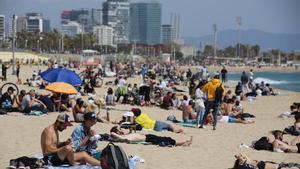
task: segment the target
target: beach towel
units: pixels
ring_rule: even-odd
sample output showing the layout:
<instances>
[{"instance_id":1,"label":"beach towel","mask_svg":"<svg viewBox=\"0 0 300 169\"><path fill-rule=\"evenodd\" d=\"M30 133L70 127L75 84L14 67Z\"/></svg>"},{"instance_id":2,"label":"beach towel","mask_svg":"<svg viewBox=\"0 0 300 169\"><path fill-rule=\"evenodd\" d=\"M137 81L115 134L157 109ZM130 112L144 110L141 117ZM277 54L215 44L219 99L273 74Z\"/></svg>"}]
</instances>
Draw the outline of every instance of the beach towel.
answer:
<instances>
[{"instance_id":1,"label":"beach towel","mask_svg":"<svg viewBox=\"0 0 300 169\"><path fill-rule=\"evenodd\" d=\"M191 127L195 128L198 126L195 124L188 123L180 122L178 123L173 123L176 124L186 127Z\"/></svg>"},{"instance_id":2,"label":"beach towel","mask_svg":"<svg viewBox=\"0 0 300 169\"><path fill-rule=\"evenodd\" d=\"M177 120L175 116L173 115L169 115L167 118L167 120L172 122L172 123L180 125L186 127L193 127L193 128L197 127L196 124L190 123L185 123L182 121Z\"/></svg>"}]
</instances>

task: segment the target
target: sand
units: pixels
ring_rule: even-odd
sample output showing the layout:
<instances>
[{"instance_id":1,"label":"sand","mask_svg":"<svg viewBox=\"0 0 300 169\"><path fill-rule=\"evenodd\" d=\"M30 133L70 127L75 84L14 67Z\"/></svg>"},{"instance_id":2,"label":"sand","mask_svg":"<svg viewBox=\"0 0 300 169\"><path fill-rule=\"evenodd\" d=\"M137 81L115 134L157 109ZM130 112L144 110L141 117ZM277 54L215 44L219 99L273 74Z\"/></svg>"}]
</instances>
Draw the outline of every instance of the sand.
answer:
<instances>
[{"instance_id":1,"label":"sand","mask_svg":"<svg viewBox=\"0 0 300 169\"><path fill-rule=\"evenodd\" d=\"M144 164L138 164L137 169L152 169L156 168L165 169L188 169L192 168L207 169L226 169L232 167L234 162L234 154L241 152L247 154L250 158L260 160L268 160L276 162L300 162L299 154L294 154L276 153L264 151L258 151L251 149L243 148L239 148L240 143L250 144L252 140L258 139L263 136L270 136L269 131L275 129L281 129L293 123L293 119L283 119L276 117L283 112L288 111L290 104L300 101L300 93L284 91L280 91L281 96L274 96L260 97L252 101L243 101L242 104L246 112L253 114L257 117L255 123L246 125L242 124L223 124L219 123L215 132L210 125L206 129L184 128L186 134L177 134L169 132L149 132L164 136L170 136L177 139L189 139L190 136L194 136L193 144L189 147L178 147L170 148L151 145L130 145L120 143L128 155L137 155L146 160ZM19 113L11 113L10 115L0 116L0 143L1 147L0 160L0 168L4 168L8 166L10 159L16 158L22 156L31 156L37 154L41 154L40 141L40 135L43 129L54 122L58 113L51 113L48 115L36 117L32 116L25 116ZM165 121L168 115L173 114L179 119L181 118L181 111L177 110L166 111L156 107L141 107L142 111L148 114L154 119ZM110 113L112 119L119 117L125 110L129 110L133 106L127 105L117 105L116 108L124 111L111 110ZM110 128L114 125L110 124L97 123L93 128L98 133L108 133ZM37 67L21 66L21 77L23 81L31 75L33 70L37 70ZM70 136L73 129L76 125L60 133L60 140L64 141ZM102 97L109 86L105 86L97 89L98 97ZM128 79L129 83L140 82L139 76L134 79ZM7 81L16 82L16 76L9 76ZM99 142L100 149L106 146L108 142ZM29 87L22 85L18 88L29 90ZM290 141L291 136L285 135L284 138ZM46 94L47 91L40 91ZM8 70L9 75L12 70ZM0 81L0 86L4 83ZM106 111L102 111L104 116ZM104 80L112 80L112 78Z\"/></svg>"}]
</instances>

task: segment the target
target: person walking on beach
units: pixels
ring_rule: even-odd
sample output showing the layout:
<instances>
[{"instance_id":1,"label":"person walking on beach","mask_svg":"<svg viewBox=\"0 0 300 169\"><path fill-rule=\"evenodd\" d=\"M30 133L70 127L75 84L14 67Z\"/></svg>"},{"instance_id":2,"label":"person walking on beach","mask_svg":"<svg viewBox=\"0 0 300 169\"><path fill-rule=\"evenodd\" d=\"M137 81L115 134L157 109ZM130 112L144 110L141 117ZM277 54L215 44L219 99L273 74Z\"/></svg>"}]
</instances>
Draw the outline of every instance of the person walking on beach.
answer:
<instances>
[{"instance_id":1,"label":"person walking on beach","mask_svg":"<svg viewBox=\"0 0 300 169\"><path fill-rule=\"evenodd\" d=\"M2 63L2 77L3 75L2 81L7 81L7 69L11 66L7 66L5 63Z\"/></svg>"},{"instance_id":2,"label":"person walking on beach","mask_svg":"<svg viewBox=\"0 0 300 169\"><path fill-rule=\"evenodd\" d=\"M253 69L250 69L249 76L250 82L252 82L254 77Z\"/></svg>"},{"instance_id":3,"label":"person walking on beach","mask_svg":"<svg viewBox=\"0 0 300 169\"><path fill-rule=\"evenodd\" d=\"M215 75L213 79L206 84L202 89L202 91L207 93L207 100L205 108L205 113L203 119L206 119L207 115L209 114L211 109L213 109L213 118L214 116L213 130L216 130L217 120L219 108L220 105L222 100L222 96L224 92L224 87L222 83L220 82L219 77L218 75ZM201 124L199 128L203 128L204 122L206 120L202 120Z\"/></svg>"},{"instance_id":4,"label":"person walking on beach","mask_svg":"<svg viewBox=\"0 0 300 169\"><path fill-rule=\"evenodd\" d=\"M62 113L58 115L56 120L54 124L52 124L44 129L41 135L41 147L44 158L42 159L45 161L46 165L58 166L66 164L74 166L75 165L79 165L81 161L82 162L86 162L92 165L99 166L100 166L100 161L97 160L93 158L85 152L84 151L80 152L74 152L73 148L72 147L72 142L70 138L64 142L59 142L59 136L58 132L61 132L67 128L67 126L72 126L68 115L64 113Z\"/></svg>"},{"instance_id":5,"label":"person walking on beach","mask_svg":"<svg viewBox=\"0 0 300 169\"><path fill-rule=\"evenodd\" d=\"M224 65L221 71L221 75L222 83L225 83L227 79L227 74L228 72L226 68L225 67Z\"/></svg>"},{"instance_id":6,"label":"person walking on beach","mask_svg":"<svg viewBox=\"0 0 300 169\"><path fill-rule=\"evenodd\" d=\"M241 77L241 81L242 85L243 93L247 93L247 89L248 89L247 85L249 81L249 76L245 73L247 72L243 71Z\"/></svg>"},{"instance_id":7,"label":"person walking on beach","mask_svg":"<svg viewBox=\"0 0 300 169\"><path fill-rule=\"evenodd\" d=\"M20 77L19 79L20 69L20 63L17 63L16 72L17 80L17 84L22 84Z\"/></svg>"}]
</instances>

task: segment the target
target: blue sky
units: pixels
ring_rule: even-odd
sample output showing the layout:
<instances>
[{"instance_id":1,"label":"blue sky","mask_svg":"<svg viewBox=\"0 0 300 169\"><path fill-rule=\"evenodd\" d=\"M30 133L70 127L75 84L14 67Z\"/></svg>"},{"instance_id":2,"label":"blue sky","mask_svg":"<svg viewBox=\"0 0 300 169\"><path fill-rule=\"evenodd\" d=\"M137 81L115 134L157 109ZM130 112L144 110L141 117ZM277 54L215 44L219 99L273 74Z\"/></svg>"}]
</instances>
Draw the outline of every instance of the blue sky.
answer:
<instances>
[{"instance_id":1,"label":"blue sky","mask_svg":"<svg viewBox=\"0 0 300 169\"><path fill-rule=\"evenodd\" d=\"M218 30L233 29L237 29L236 16L242 16L242 29L258 29L266 32L279 33L300 33L300 0L159 0L162 4L162 20L164 24L168 24L170 21L170 12L181 14L181 36L190 36L197 37L213 33L212 26L215 22L218 26ZM3 14L7 16L12 16L12 14L23 15L27 12L42 12L45 17L51 20L51 26L59 26L60 18L60 13L65 9L96 8L102 8L102 2L105 0L0 0L0 14Z\"/></svg>"}]
</instances>

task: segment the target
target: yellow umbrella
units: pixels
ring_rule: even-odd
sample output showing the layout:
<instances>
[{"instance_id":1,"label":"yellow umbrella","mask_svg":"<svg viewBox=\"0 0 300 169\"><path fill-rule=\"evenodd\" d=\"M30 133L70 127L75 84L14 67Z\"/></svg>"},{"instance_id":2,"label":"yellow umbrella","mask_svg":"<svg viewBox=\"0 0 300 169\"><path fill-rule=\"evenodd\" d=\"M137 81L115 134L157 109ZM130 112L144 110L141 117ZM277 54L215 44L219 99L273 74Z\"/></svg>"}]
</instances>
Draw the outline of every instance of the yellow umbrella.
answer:
<instances>
[{"instance_id":1,"label":"yellow umbrella","mask_svg":"<svg viewBox=\"0 0 300 169\"><path fill-rule=\"evenodd\" d=\"M55 82L53 83L52 83L46 86L46 90L51 91L56 93L67 94L77 94L77 90L70 84L63 82Z\"/></svg>"}]
</instances>

